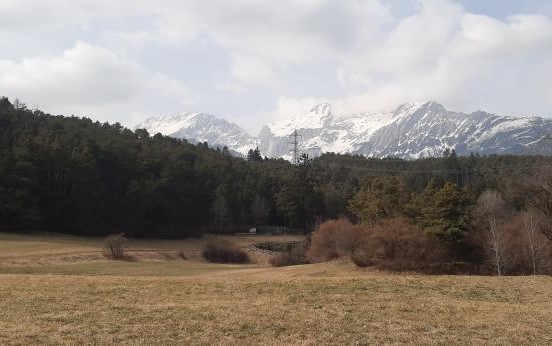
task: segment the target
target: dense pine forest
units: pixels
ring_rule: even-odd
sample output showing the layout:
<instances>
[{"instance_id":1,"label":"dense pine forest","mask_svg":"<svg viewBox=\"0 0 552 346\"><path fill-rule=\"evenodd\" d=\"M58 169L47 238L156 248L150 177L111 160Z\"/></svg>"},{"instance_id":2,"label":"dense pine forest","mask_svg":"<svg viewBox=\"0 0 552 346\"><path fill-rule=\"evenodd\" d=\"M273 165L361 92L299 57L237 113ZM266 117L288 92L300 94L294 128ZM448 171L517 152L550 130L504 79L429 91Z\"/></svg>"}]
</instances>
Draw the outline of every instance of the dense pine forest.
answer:
<instances>
[{"instance_id":1,"label":"dense pine forest","mask_svg":"<svg viewBox=\"0 0 552 346\"><path fill-rule=\"evenodd\" d=\"M246 158L233 157L227 148L212 148L206 143L194 144L142 130L132 131L120 125L96 122L86 118L55 116L11 104L6 97L0 100L0 229L4 231L50 231L83 235L104 235L123 232L131 237L180 238L199 236L204 233L245 232L249 227L263 225L284 226L309 232L326 220L342 218L373 229L383 225L408 224L441 243L451 260L482 261L490 250L485 245L485 230L510 229L504 238L511 244L521 244L527 231L527 220L533 220L537 246L549 256L549 244L552 239L551 223L552 209L552 158L537 156L495 156L481 157L475 153L467 157L458 157L453 150L444 152L443 157L409 161L397 159L368 159L361 156L326 154L316 158L302 157L298 165L281 160L263 158L257 149L252 148Z\"/></svg>"}]
</instances>

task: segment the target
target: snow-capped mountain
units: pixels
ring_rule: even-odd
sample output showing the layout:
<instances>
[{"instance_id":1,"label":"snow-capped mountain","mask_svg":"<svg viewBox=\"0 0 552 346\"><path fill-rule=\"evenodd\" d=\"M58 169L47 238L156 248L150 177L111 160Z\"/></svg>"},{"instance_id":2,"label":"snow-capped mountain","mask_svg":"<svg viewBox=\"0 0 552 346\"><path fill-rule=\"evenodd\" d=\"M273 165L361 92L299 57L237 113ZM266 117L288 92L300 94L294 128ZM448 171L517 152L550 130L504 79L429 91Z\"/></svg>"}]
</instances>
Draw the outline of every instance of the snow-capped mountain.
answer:
<instances>
[{"instance_id":1,"label":"snow-capped mountain","mask_svg":"<svg viewBox=\"0 0 552 346\"><path fill-rule=\"evenodd\" d=\"M290 136L296 128L302 137L300 142L302 151L315 156L323 152L348 153L360 154L370 157L384 157L417 158L435 156L441 156L446 148L455 149L458 155L468 155L472 152L482 154L524 154L543 153L542 138L552 132L552 120L535 117L511 117L499 116L480 111L469 114L449 111L437 102L430 101L425 103L403 104L392 112L372 113L361 113L338 116L333 115L328 104L318 105L305 114L290 120L269 124L262 129L259 140L261 151L271 157L290 157ZM552 154L552 151L546 150L545 154Z\"/></svg>"},{"instance_id":2,"label":"snow-capped mountain","mask_svg":"<svg viewBox=\"0 0 552 346\"><path fill-rule=\"evenodd\" d=\"M149 118L144 122L136 126L136 128L143 128L152 134L160 133L169 136L182 139L186 139L191 142L206 142L215 147L227 146L232 150L244 155L248 152L248 150L255 147L255 139L237 125L209 114L199 113L185 113L175 116L165 116Z\"/></svg>"},{"instance_id":3,"label":"snow-capped mountain","mask_svg":"<svg viewBox=\"0 0 552 346\"><path fill-rule=\"evenodd\" d=\"M545 139L552 133L552 120L536 117L508 117L495 115L480 111L468 114L445 110L443 105L433 101L424 103L404 104L391 112L333 115L330 104L321 104L314 107L308 112L290 119L265 125L257 138L252 137L236 125L217 118L199 113L188 113L182 116L170 118L153 118L140 125L152 133L158 132L181 138L190 138L215 144L224 144L244 154L258 143L262 154L271 157L291 158L291 136L297 129L300 151L316 156L326 152L362 154L371 157L384 157L417 158L435 156L440 156L446 148L455 149L458 155L467 155L471 152L482 154L552 154L552 140Z\"/></svg>"},{"instance_id":4,"label":"snow-capped mountain","mask_svg":"<svg viewBox=\"0 0 552 346\"><path fill-rule=\"evenodd\" d=\"M356 152L374 132L392 120L393 113L365 114L352 114L340 117L333 115L329 104L321 104L314 107L307 113L288 120L269 124L263 127L259 136L259 149L269 157L291 158L289 142L293 140L290 136L297 129L299 136L300 150L307 153L311 156L317 156L324 152L347 153Z\"/></svg>"},{"instance_id":5,"label":"snow-capped mountain","mask_svg":"<svg viewBox=\"0 0 552 346\"><path fill-rule=\"evenodd\" d=\"M552 123L550 119L523 117L518 118L499 116L480 111L469 114L448 111L440 104L432 101L422 104L410 104L399 107L394 113L392 121L386 124L373 133L363 145L357 149L357 152L376 157L390 156L408 158L416 158L432 156L440 156L446 148L454 148L459 155L467 155L471 152L476 152L483 155L494 154L528 154L533 153L535 143L552 131Z\"/></svg>"}]
</instances>

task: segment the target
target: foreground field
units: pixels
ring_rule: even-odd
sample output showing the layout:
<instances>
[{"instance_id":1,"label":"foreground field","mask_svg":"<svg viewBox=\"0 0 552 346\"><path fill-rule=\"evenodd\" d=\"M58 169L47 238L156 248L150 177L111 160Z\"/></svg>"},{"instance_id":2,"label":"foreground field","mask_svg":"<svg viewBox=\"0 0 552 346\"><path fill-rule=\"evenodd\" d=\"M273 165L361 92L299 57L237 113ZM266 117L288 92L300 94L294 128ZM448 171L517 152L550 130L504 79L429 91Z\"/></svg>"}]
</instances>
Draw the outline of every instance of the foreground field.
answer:
<instances>
[{"instance_id":1,"label":"foreground field","mask_svg":"<svg viewBox=\"0 0 552 346\"><path fill-rule=\"evenodd\" d=\"M506 278L398 275L357 268L348 263L342 262L282 268L267 268L262 264L239 266L212 265L198 261L166 261L104 262L31 265L13 264L13 254L0 258L0 297L0 344L115 344L305 344L309 345L328 344L552 344L552 279L548 277L510 277ZM42 239L47 250L36 248L40 258L53 251L47 239ZM58 270L64 266L76 268L63 275L48 273L48 268ZM16 255L30 262L33 249L23 250ZM87 240L72 239L72 248L79 243ZM28 274L24 271L34 270L36 274ZM99 265L94 273L89 271Z\"/></svg>"}]
</instances>

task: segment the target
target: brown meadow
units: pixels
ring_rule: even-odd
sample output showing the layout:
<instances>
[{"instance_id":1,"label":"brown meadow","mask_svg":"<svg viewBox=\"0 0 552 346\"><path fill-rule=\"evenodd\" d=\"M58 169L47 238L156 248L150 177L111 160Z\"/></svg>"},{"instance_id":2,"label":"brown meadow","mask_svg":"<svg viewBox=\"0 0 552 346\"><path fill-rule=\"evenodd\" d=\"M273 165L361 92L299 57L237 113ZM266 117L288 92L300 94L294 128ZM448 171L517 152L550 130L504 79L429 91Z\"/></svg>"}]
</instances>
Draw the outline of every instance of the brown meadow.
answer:
<instances>
[{"instance_id":1,"label":"brown meadow","mask_svg":"<svg viewBox=\"0 0 552 346\"><path fill-rule=\"evenodd\" d=\"M529 277L426 276L413 274L392 274L367 268L361 269L345 261L269 269L262 255L257 255L255 264L243 265L209 264L194 256L204 241L131 241L127 244L133 259L126 261L106 260L101 254L101 240L46 235L20 236L0 234L0 344L245 344L490 344L552 344L552 277ZM256 237L244 237L237 241L247 250ZM170 255L181 250L187 252L187 261Z\"/></svg>"}]
</instances>

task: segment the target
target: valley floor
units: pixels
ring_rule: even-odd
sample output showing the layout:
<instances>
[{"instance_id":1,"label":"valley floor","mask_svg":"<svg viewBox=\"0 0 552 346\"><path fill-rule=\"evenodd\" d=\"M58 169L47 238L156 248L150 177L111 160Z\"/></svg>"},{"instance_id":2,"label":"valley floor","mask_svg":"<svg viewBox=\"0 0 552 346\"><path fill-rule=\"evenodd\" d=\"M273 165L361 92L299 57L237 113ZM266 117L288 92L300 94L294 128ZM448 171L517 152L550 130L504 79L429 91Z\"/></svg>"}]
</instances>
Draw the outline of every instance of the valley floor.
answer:
<instances>
[{"instance_id":1,"label":"valley floor","mask_svg":"<svg viewBox=\"0 0 552 346\"><path fill-rule=\"evenodd\" d=\"M411 274L391 274L368 269L360 269L349 263L337 262L281 268L268 268L262 255L255 254L257 263L250 265L225 265L204 263L198 254L203 240L177 241L131 241L127 246L132 257L126 261L110 261L101 256L101 240L45 235L21 236L0 233L0 344L224 344L233 345L262 344L483 344L552 344L552 277L509 277L427 276ZM256 238L243 237L237 240L246 250ZM182 250L188 259L184 260L175 255Z\"/></svg>"}]
</instances>

